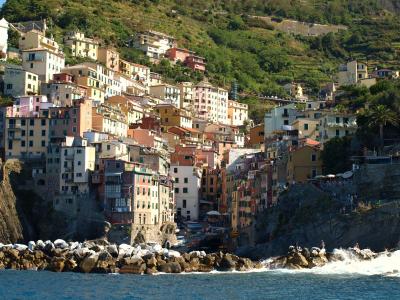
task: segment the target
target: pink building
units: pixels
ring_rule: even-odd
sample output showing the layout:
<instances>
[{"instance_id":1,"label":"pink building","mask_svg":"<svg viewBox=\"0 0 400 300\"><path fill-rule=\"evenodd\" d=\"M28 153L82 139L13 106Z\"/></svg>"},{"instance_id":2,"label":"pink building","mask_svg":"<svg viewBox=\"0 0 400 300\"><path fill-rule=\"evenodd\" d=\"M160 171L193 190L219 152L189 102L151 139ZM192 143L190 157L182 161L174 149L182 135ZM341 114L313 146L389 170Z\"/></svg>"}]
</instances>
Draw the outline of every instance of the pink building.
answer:
<instances>
[{"instance_id":1,"label":"pink building","mask_svg":"<svg viewBox=\"0 0 400 300\"><path fill-rule=\"evenodd\" d=\"M15 99L12 109L8 110L8 117L38 117L41 110L45 110L50 108L54 106L53 103L48 103L47 96L41 95L35 96L22 96Z\"/></svg>"}]
</instances>

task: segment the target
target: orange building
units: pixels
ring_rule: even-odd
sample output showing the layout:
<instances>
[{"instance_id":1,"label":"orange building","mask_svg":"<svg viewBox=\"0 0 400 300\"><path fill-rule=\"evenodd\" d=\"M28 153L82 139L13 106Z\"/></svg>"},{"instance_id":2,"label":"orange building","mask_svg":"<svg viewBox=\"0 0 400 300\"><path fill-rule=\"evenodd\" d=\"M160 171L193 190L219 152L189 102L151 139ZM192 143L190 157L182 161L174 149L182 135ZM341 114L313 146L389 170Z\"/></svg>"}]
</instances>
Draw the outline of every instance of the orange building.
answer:
<instances>
[{"instance_id":1,"label":"orange building","mask_svg":"<svg viewBox=\"0 0 400 300\"><path fill-rule=\"evenodd\" d=\"M250 138L248 144L251 147L258 148L264 145L264 124L259 124L250 129Z\"/></svg>"}]
</instances>

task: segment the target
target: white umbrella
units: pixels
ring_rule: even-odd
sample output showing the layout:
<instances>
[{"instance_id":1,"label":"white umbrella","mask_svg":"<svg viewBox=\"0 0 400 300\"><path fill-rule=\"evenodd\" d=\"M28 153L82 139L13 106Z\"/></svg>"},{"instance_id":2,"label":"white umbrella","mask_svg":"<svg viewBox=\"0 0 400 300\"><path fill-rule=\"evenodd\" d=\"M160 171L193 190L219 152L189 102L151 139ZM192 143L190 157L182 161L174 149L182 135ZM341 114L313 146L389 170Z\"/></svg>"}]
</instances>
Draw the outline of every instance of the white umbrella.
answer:
<instances>
[{"instance_id":1,"label":"white umbrella","mask_svg":"<svg viewBox=\"0 0 400 300\"><path fill-rule=\"evenodd\" d=\"M208 214L206 215L211 216L220 216L220 213L217 211L210 211L206 213Z\"/></svg>"}]
</instances>

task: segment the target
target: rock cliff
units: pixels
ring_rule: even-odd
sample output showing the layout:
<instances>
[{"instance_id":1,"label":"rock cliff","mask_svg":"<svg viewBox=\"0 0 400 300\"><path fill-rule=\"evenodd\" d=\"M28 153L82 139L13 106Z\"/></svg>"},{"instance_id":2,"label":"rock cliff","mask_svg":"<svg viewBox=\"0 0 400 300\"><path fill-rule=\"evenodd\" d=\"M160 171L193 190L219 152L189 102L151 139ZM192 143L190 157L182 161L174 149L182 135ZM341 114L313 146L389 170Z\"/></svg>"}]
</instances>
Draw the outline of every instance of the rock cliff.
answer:
<instances>
[{"instance_id":1,"label":"rock cliff","mask_svg":"<svg viewBox=\"0 0 400 300\"><path fill-rule=\"evenodd\" d=\"M237 253L254 259L258 259L285 254L289 246L297 243L309 247L320 244L322 239L325 243L328 250L341 247L351 247L358 242L362 247L371 249L375 251L382 251L386 248L395 248L400 240L400 201L396 199L358 207L354 212L347 211L343 212L343 205L329 195L310 185L296 187L281 197L280 204L259 217L255 227L256 235L256 245L239 248Z\"/></svg>"},{"instance_id":2,"label":"rock cliff","mask_svg":"<svg viewBox=\"0 0 400 300\"><path fill-rule=\"evenodd\" d=\"M18 215L16 207L16 197L11 186L9 178L10 173L13 172L19 173L21 170L21 166L18 161L7 161L6 163L2 163L0 159L0 167L1 171L0 182L0 242L7 243L14 243L23 239L23 232L21 224Z\"/></svg>"}]
</instances>

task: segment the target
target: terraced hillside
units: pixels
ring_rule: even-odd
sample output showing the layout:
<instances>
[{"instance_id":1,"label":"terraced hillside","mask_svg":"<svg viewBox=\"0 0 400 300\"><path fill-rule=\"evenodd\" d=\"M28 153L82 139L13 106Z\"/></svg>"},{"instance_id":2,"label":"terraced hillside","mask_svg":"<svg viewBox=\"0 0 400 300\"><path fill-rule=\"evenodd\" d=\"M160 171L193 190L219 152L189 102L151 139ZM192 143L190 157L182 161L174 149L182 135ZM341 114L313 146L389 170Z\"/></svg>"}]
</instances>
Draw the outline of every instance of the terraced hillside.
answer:
<instances>
[{"instance_id":1,"label":"terraced hillside","mask_svg":"<svg viewBox=\"0 0 400 300\"><path fill-rule=\"evenodd\" d=\"M239 90L247 94L285 95L282 85L293 80L304 83L310 94L316 93L321 84L331 80L339 63L350 58L366 59L374 65L387 67L400 65L398 45L400 41L398 33L400 24L396 9L397 1L367 0L333 0L329 1L315 0L247 0L243 1L225 0L86 0L8 0L1 10L0 15L12 22L47 18L51 33L60 41L65 30L80 29L90 36L96 36L104 39L106 43L114 44L120 48L123 57L142 63L149 64L145 57L137 51L125 47L135 32L145 29L154 29L177 37L180 46L187 47L196 51L207 59L208 69L206 76L216 83L228 87L234 79L238 82ZM264 22L255 22L247 15L273 15L277 18L291 18L302 21L344 25L348 27L347 31L315 37L296 36L278 31ZM183 79L200 80L201 76L189 72L184 68L172 68L165 64L154 68L171 80Z\"/></svg>"}]
</instances>

